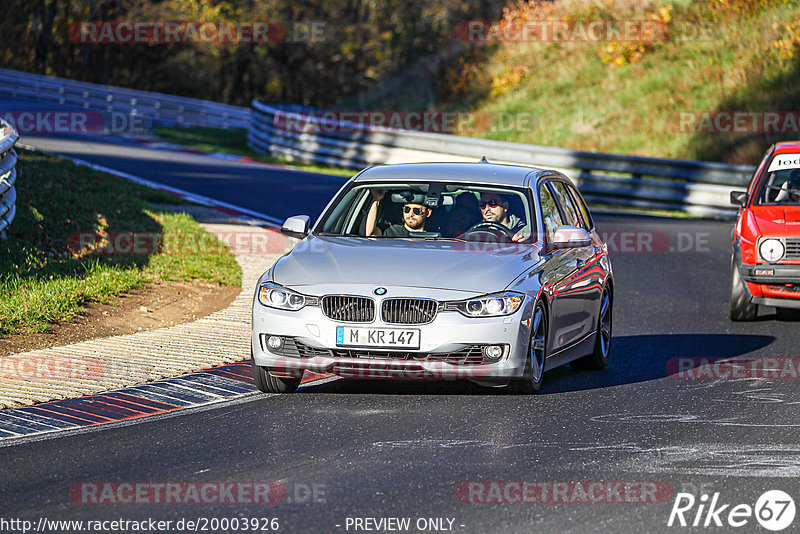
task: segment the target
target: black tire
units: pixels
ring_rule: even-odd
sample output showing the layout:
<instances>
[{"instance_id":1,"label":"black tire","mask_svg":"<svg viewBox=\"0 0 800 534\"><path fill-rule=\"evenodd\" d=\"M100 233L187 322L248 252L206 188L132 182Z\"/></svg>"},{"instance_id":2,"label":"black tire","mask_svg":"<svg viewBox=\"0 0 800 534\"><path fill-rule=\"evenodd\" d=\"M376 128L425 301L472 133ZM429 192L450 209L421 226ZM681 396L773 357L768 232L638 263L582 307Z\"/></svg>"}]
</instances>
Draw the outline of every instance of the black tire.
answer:
<instances>
[{"instance_id":1,"label":"black tire","mask_svg":"<svg viewBox=\"0 0 800 534\"><path fill-rule=\"evenodd\" d=\"M594 348L592 353L586 356L573 361L571 365L574 369L583 370L600 370L606 367L611 345L613 325L613 316L612 312L613 304L613 299L612 295L606 287L602 294Z\"/></svg>"},{"instance_id":2,"label":"black tire","mask_svg":"<svg viewBox=\"0 0 800 534\"><path fill-rule=\"evenodd\" d=\"M509 383L510 392L519 394L534 394L541 389L544 373L544 365L546 353L548 327L546 306L540 301L535 305L531 320L531 336L525 370L522 378L514 379Z\"/></svg>"},{"instance_id":3,"label":"black tire","mask_svg":"<svg viewBox=\"0 0 800 534\"><path fill-rule=\"evenodd\" d=\"M268 393L292 393L297 389L302 379L284 379L275 377L270 373L268 368L256 365L251 354L251 368L255 385L261 392Z\"/></svg>"},{"instance_id":4,"label":"black tire","mask_svg":"<svg viewBox=\"0 0 800 534\"><path fill-rule=\"evenodd\" d=\"M731 321L739 322L755 320L758 314L758 305L752 302L752 297L740 275L738 267L732 259L731 266L731 286L729 304Z\"/></svg>"}]
</instances>

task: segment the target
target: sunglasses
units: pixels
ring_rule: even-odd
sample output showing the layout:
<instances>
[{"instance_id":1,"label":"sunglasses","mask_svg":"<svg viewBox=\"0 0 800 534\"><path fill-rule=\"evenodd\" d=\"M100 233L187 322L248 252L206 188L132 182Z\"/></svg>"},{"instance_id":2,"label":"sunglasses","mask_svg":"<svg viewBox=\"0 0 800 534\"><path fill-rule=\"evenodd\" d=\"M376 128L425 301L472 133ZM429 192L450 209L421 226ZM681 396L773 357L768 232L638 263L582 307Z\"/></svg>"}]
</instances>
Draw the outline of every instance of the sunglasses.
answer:
<instances>
[{"instance_id":1,"label":"sunglasses","mask_svg":"<svg viewBox=\"0 0 800 534\"><path fill-rule=\"evenodd\" d=\"M403 208L403 212L407 214L408 213L413 211L414 214L418 216L422 214L425 210L422 208L415 207L413 208L408 206L404 206Z\"/></svg>"},{"instance_id":2,"label":"sunglasses","mask_svg":"<svg viewBox=\"0 0 800 534\"><path fill-rule=\"evenodd\" d=\"M498 206L501 204L496 199L492 199L488 201L485 201L487 202L482 201L479 203L480 209L485 209L486 205L493 208Z\"/></svg>"}]
</instances>

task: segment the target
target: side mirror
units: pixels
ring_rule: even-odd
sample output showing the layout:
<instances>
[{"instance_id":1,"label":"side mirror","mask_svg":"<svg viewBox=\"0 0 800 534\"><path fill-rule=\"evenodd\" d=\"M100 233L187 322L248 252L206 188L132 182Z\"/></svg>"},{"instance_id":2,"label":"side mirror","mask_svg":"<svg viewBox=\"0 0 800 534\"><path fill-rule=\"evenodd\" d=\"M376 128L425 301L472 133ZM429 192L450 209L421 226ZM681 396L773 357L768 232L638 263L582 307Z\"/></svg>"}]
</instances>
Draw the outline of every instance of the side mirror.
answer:
<instances>
[{"instance_id":1,"label":"side mirror","mask_svg":"<svg viewBox=\"0 0 800 534\"><path fill-rule=\"evenodd\" d=\"M747 192L739 191L730 191L730 203L734 205L740 206L744 206L747 201Z\"/></svg>"},{"instance_id":2,"label":"side mirror","mask_svg":"<svg viewBox=\"0 0 800 534\"><path fill-rule=\"evenodd\" d=\"M291 216L285 221L280 232L287 236L299 239L302 239L308 235L310 224L310 217L306 215Z\"/></svg>"},{"instance_id":3,"label":"side mirror","mask_svg":"<svg viewBox=\"0 0 800 534\"><path fill-rule=\"evenodd\" d=\"M551 244L552 249L576 248L589 246L592 242L588 232L582 228L566 225L561 225L556 229L553 240Z\"/></svg>"}]
</instances>

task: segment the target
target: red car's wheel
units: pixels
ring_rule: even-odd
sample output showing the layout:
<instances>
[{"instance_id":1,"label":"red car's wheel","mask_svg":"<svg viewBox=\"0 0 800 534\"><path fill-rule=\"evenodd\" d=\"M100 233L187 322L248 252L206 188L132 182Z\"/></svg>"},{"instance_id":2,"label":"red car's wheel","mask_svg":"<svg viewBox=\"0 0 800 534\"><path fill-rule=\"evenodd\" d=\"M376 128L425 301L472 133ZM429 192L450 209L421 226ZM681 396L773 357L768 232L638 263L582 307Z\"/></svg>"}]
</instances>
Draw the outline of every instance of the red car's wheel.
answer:
<instances>
[{"instance_id":1,"label":"red car's wheel","mask_svg":"<svg viewBox=\"0 0 800 534\"><path fill-rule=\"evenodd\" d=\"M756 319L758 312L758 305L752 302L752 297L741 277L736 263L732 259L731 266L731 285L729 305L730 309L730 319L733 321L751 321Z\"/></svg>"}]
</instances>

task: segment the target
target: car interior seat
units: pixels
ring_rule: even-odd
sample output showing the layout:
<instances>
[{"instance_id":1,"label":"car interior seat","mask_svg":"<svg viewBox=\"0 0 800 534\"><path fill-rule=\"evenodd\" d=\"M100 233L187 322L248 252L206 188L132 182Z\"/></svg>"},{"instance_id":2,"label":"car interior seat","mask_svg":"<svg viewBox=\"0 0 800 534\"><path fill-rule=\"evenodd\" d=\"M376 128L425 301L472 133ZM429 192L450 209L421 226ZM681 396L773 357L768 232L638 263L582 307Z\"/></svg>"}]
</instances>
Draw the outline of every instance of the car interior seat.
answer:
<instances>
[{"instance_id":1,"label":"car interior seat","mask_svg":"<svg viewBox=\"0 0 800 534\"><path fill-rule=\"evenodd\" d=\"M769 188L768 191L768 195L771 193L775 195L773 200L770 202L779 203L786 202L789 198L789 184L788 180L782 184L780 190L777 190Z\"/></svg>"}]
</instances>

